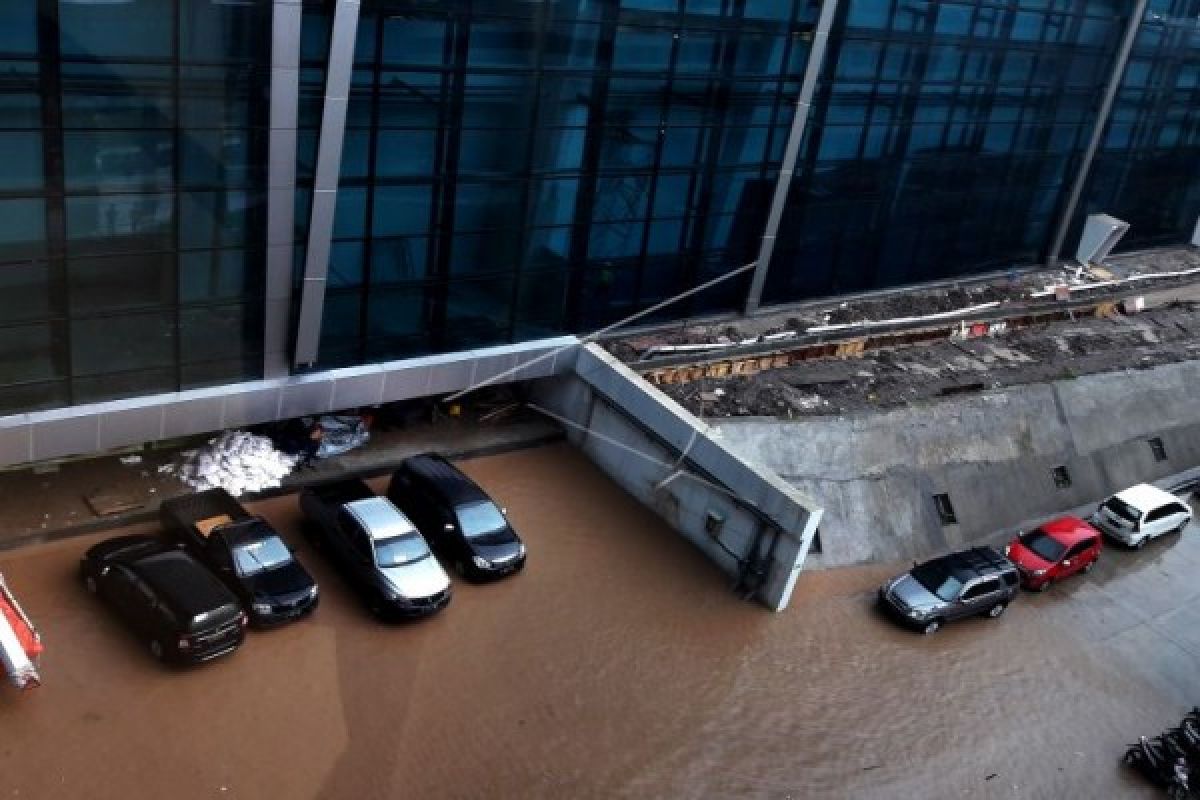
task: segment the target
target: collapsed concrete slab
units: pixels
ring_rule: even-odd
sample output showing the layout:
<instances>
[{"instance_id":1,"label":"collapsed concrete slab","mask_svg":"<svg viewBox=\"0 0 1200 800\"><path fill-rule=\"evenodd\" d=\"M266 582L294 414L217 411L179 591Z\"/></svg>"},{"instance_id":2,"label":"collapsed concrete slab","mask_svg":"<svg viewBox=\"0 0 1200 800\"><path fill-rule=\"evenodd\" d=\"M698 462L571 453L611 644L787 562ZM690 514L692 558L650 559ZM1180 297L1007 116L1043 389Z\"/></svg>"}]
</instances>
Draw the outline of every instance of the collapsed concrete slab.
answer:
<instances>
[{"instance_id":1,"label":"collapsed concrete slab","mask_svg":"<svg viewBox=\"0 0 1200 800\"><path fill-rule=\"evenodd\" d=\"M801 491L730 448L714 430L647 383L618 360L594 344L577 348L572 371L533 383L532 406L562 423L570 440L626 490L657 513L737 582L737 588L775 610L785 609L821 518L821 510Z\"/></svg>"}]
</instances>

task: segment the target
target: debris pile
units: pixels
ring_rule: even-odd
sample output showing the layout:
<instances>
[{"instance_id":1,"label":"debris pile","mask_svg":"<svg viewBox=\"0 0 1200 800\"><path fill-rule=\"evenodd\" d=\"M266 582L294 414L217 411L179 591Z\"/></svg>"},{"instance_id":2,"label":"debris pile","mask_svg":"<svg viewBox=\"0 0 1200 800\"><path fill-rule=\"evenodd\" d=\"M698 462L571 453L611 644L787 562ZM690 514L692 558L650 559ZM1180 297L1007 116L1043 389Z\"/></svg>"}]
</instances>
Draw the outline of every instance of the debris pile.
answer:
<instances>
[{"instance_id":1,"label":"debris pile","mask_svg":"<svg viewBox=\"0 0 1200 800\"><path fill-rule=\"evenodd\" d=\"M283 453L276 449L269 438L240 431L227 431L210 440L206 447L185 451L180 454L180 461L160 468L160 472L172 473L182 482L198 491L220 487L236 497L245 492L255 492L280 486L282 478L291 472L297 462L297 457Z\"/></svg>"}]
</instances>

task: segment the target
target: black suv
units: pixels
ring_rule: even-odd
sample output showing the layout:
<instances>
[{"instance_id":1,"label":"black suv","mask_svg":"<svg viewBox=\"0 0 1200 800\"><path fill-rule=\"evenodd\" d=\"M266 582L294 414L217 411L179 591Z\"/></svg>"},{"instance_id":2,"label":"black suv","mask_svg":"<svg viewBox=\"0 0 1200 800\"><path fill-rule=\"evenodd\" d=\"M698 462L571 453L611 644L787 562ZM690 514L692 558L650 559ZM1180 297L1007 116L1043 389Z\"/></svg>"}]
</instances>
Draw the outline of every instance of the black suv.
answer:
<instances>
[{"instance_id":1,"label":"black suv","mask_svg":"<svg viewBox=\"0 0 1200 800\"><path fill-rule=\"evenodd\" d=\"M935 632L944 622L964 617L987 614L991 618L999 617L1019 591L1019 574L1015 565L992 547L978 547L939 557L921 564L914 563L913 569L886 582L879 590L879 599L884 609L902 622L927 634Z\"/></svg>"},{"instance_id":2,"label":"black suv","mask_svg":"<svg viewBox=\"0 0 1200 800\"><path fill-rule=\"evenodd\" d=\"M161 660L195 663L209 660L231 652L243 643L247 618L235 596L218 580L179 546L144 535L130 535L107 540L90 548L82 558L80 568L85 587L109 603L136 634L146 642L152 655Z\"/></svg>"},{"instance_id":3,"label":"black suv","mask_svg":"<svg viewBox=\"0 0 1200 800\"><path fill-rule=\"evenodd\" d=\"M498 507L480 487L441 456L432 452L407 458L394 473L387 491L388 498L408 516L436 550L453 563L460 574L472 580L485 580L511 574L523 568L526 556L525 547L507 520L506 511Z\"/></svg>"}]
</instances>

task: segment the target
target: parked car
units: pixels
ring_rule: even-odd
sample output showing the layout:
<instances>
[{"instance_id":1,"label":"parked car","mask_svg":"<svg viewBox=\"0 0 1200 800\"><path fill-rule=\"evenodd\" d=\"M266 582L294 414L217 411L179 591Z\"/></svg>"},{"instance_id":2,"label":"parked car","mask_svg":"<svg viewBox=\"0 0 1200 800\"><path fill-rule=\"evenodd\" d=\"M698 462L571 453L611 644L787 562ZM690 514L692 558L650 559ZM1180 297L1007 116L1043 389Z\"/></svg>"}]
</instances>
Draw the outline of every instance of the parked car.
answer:
<instances>
[{"instance_id":1,"label":"parked car","mask_svg":"<svg viewBox=\"0 0 1200 800\"><path fill-rule=\"evenodd\" d=\"M1055 581L1080 572L1089 573L1097 562L1102 546L1100 532L1084 521L1074 516L1064 516L1048 522L1033 530L1019 534L1006 548L1006 555L1017 566L1022 583L1026 588L1045 592Z\"/></svg>"},{"instance_id":2,"label":"parked car","mask_svg":"<svg viewBox=\"0 0 1200 800\"><path fill-rule=\"evenodd\" d=\"M203 492L171 498L161 503L160 514L164 529L188 546L190 551L213 571L239 598L249 612L251 622L258 626L271 626L297 619L313 611L318 605L318 585L266 520L250 514L224 489L215 488Z\"/></svg>"},{"instance_id":3,"label":"parked car","mask_svg":"<svg viewBox=\"0 0 1200 800\"><path fill-rule=\"evenodd\" d=\"M1019 579L1017 568L1011 561L991 547L977 547L942 556L920 564L914 562L913 570L889 580L879 589L879 599L884 609L904 624L928 634L935 632L947 621L975 615L986 615L993 618L999 617L1018 593Z\"/></svg>"},{"instance_id":4,"label":"parked car","mask_svg":"<svg viewBox=\"0 0 1200 800\"><path fill-rule=\"evenodd\" d=\"M108 540L91 547L81 559L81 576L87 590L107 602L133 631L145 642L155 659L191 663L207 661L232 652L242 644L248 619L234 595L179 545L144 535L129 535Z\"/></svg>"},{"instance_id":5,"label":"parked car","mask_svg":"<svg viewBox=\"0 0 1200 800\"><path fill-rule=\"evenodd\" d=\"M1190 524L1193 515L1188 505L1174 495L1148 484L1140 484L1115 494L1101 504L1091 518L1091 523L1105 534L1128 546L1140 549L1150 540L1167 533L1181 532Z\"/></svg>"},{"instance_id":6,"label":"parked car","mask_svg":"<svg viewBox=\"0 0 1200 800\"><path fill-rule=\"evenodd\" d=\"M364 598L369 608L379 616L415 617L431 614L443 608L450 602L452 594L449 579L418 530L388 499L376 495L361 480L352 479L304 489L300 498L301 508L310 522L309 532L315 546L326 553Z\"/></svg>"},{"instance_id":7,"label":"parked car","mask_svg":"<svg viewBox=\"0 0 1200 800\"><path fill-rule=\"evenodd\" d=\"M392 476L387 493L388 498L408 516L436 550L452 563L460 575L472 580L498 578L522 570L526 559L526 548L508 521L506 510L497 506L480 487L440 455L428 453L406 459Z\"/></svg>"}]
</instances>

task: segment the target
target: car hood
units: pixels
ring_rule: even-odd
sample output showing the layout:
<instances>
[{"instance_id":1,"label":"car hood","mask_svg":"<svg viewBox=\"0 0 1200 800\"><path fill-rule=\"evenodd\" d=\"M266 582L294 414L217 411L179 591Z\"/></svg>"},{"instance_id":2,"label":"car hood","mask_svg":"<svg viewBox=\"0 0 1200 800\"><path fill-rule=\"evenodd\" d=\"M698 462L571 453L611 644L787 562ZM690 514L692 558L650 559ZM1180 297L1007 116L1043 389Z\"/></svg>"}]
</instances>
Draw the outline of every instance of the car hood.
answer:
<instances>
[{"instance_id":1,"label":"car hood","mask_svg":"<svg viewBox=\"0 0 1200 800\"><path fill-rule=\"evenodd\" d=\"M380 568L380 572L397 593L407 598L418 599L429 597L449 588L449 578L435 557L431 555L416 562L396 567Z\"/></svg>"},{"instance_id":2,"label":"car hood","mask_svg":"<svg viewBox=\"0 0 1200 800\"><path fill-rule=\"evenodd\" d=\"M485 536L473 538L469 540L473 553L491 562L506 562L519 556L521 545L519 540L510 531L506 530Z\"/></svg>"},{"instance_id":3,"label":"car hood","mask_svg":"<svg viewBox=\"0 0 1200 800\"><path fill-rule=\"evenodd\" d=\"M243 580L254 596L265 598L280 598L309 590L315 582L305 568L295 561L256 574Z\"/></svg>"},{"instance_id":4,"label":"car hood","mask_svg":"<svg viewBox=\"0 0 1200 800\"><path fill-rule=\"evenodd\" d=\"M942 600L923 586L910 575L904 575L894 580L888 587L890 593L909 607L915 609L924 609L933 608L943 604Z\"/></svg>"},{"instance_id":5,"label":"car hood","mask_svg":"<svg viewBox=\"0 0 1200 800\"><path fill-rule=\"evenodd\" d=\"M1024 546L1018 538L1009 545L1008 558L1020 567L1030 571L1043 570L1051 567L1054 564Z\"/></svg>"}]
</instances>

